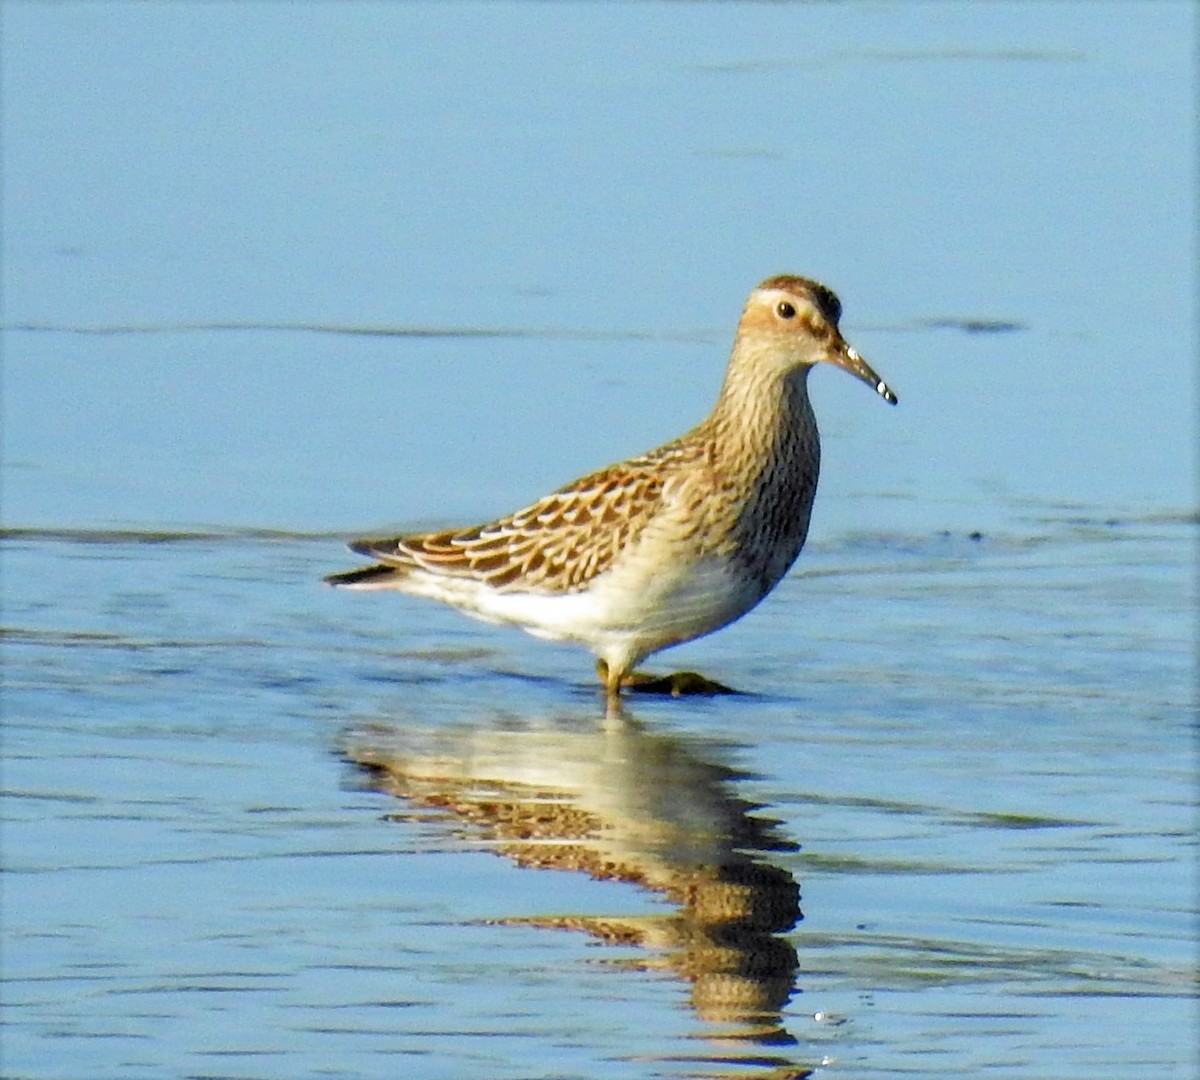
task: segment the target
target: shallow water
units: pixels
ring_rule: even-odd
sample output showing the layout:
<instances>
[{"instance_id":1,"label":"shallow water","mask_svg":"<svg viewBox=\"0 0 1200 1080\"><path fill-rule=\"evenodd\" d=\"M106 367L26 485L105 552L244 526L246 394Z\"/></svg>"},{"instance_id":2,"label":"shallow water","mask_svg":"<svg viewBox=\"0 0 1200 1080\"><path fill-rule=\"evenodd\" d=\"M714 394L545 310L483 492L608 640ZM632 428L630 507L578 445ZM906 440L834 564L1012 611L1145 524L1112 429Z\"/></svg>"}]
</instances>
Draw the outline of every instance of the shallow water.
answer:
<instances>
[{"instance_id":1,"label":"shallow water","mask_svg":"<svg viewBox=\"0 0 1200 1080\"><path fill-rule=\"evenodd\" d=\"M331 538L21 535L6 542L6 1068L18 1076L597 1076L798 1075L813 1067L853 1076L962 1075L986 1068L1008 1076L1189 1076L1194 1012L1195 806L1190 626L1192 525L1178 520L1086 526L1060 523L1008 541L882 536L819 548L756 614L723 634L677 651L678 660L747 688L742 696L701 700L631 699L626 717L606 720L584 656L398 598L346 597L315 584L337 549Z\"/></svg>"},{"instance_id":2,"label":"shallow water","mask_svg":"<svg viewBox=\"0 0 1200 1080\"><path fill-rule=\"evenodd\" d=\"M1188 4L1006 5L113 5L7 5L4 30L3 859L2 1074L15 1078L562 1077L1190 1077L1197 1072L1194 393L1194 8ZM396 596L348 595L319 587L321 575L353 565L343 534L488 518L592 468L670 438L702 416L716 392L738 306L756 280L782 270L821 275L843 296L846 333L901 396L897 410L832 370L811 378L823 435L822 482L809 546L781 588L743 622L650 663L699 670L743 692L714 699L631 698L623 716L606 716L587 656Z\"/></svg>"}]
</instances>

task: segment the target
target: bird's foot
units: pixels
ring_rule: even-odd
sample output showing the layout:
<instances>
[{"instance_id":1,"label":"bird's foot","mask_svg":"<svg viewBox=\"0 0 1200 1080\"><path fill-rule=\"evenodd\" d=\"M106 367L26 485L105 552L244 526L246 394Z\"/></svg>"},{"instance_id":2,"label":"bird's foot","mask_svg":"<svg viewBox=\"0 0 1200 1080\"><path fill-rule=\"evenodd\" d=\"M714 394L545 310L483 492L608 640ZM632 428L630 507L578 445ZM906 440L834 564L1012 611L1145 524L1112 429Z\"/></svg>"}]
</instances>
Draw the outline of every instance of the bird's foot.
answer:
<instances>
[{"instance_id":1,"label":"bird's foot","mask_svg":"<svg viewBox=\"0 0 1200 1080\"><path fill-rule=\"evenodd\" d=\"M690 696L713 696L739 693L735 689L692 671L683 671L665 675L654 675L644 672L629 672L622 675L615 681L610 679L608 666L604 660L598 660L597 670L601 680L605 685L610 697L616 697L622 689L637 693L668 695L673 697Z\"/></svg>"},{"instance_id":2,"label":"bird's foot","mask_svg":"<svg viewBox=\"0 0 1200 1080\"><path fill-rule=\"evenodd\" d=\"M631 672L622 681L622 687L634 693L661 694L674 697L689 696L713 696L739 693L735 689L694 671L682 671L664 675L655 675L644 672Z\"/></svg>"}]
</instances>

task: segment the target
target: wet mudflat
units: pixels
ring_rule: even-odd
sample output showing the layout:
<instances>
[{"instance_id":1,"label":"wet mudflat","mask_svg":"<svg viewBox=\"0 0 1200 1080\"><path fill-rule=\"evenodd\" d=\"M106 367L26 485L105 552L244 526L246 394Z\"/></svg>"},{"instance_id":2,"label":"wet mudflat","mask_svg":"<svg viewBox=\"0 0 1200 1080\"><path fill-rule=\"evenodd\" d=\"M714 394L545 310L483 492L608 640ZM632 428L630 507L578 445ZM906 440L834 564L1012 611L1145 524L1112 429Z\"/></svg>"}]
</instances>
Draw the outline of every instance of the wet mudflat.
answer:
<instances>
[{"instance_id":1,"label":"wet mudflat","mask_svg":"<svg viewBox=\"0 0 1200 1080\"><path fill-rule=\"evenodd\" d=\"M624 716L605 718L584 656L402 598L346 597L318 587L317 576L342 557L332 537L19 534L6 539L5 1070L11 1077L616 1076L966 1075L1101 1077L1190 1075L1193 1059L1195 828L1189 561L1194 526L1182 521L1042 522L1008 537L862 536L820 546L762 609L730 631L664 656L741 686L745 695L705 700L631 699Z\"/></svg>"}]
</instances>

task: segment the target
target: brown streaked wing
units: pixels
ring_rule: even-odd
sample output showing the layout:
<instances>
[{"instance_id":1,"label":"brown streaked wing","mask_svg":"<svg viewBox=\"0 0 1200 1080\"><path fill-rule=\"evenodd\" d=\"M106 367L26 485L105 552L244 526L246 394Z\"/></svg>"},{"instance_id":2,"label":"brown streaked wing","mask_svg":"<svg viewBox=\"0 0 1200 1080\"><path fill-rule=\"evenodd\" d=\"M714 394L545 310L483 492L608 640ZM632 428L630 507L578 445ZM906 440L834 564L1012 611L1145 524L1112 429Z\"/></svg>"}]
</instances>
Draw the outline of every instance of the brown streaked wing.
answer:
<instances>
[{"instance_id":1,"label":"brown streaked wing","mask_svg":"<svg viewBox=\"0 0 1200 1080\"><path fill-rule=\"evenodd\" d=\"M607 570L620 550L636 538L659 505L663 482L662 465L677 463L678 454L664 450L585 477L498 521L481 526L353 544L353 549L392 565L425 569L435 573L481 579L494 588L546 592L571 592Z\"/></svg>"}]
</instances>

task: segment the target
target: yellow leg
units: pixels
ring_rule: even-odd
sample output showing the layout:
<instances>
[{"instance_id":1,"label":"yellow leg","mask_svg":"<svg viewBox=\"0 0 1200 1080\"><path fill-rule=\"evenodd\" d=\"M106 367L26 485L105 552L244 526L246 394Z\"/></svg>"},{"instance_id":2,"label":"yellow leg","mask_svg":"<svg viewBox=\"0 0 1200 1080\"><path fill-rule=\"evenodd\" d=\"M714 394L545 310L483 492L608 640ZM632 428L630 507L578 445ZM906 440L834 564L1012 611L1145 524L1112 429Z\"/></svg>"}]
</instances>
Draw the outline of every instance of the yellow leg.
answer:
<instances>
[{"instance_id":1,"label":"yellow leg","mask_svg":"<svg viewBox=\"0 0 1200 1080\"><path fill-rule=\"evenodd\" d=\"M610 670L607 662L603 659L598 659L596 666L597 673L606 690L607 697L612 701L619 698L621 688L626 682L626 672L616 669Z\"/></svg>"}]
</instances>

